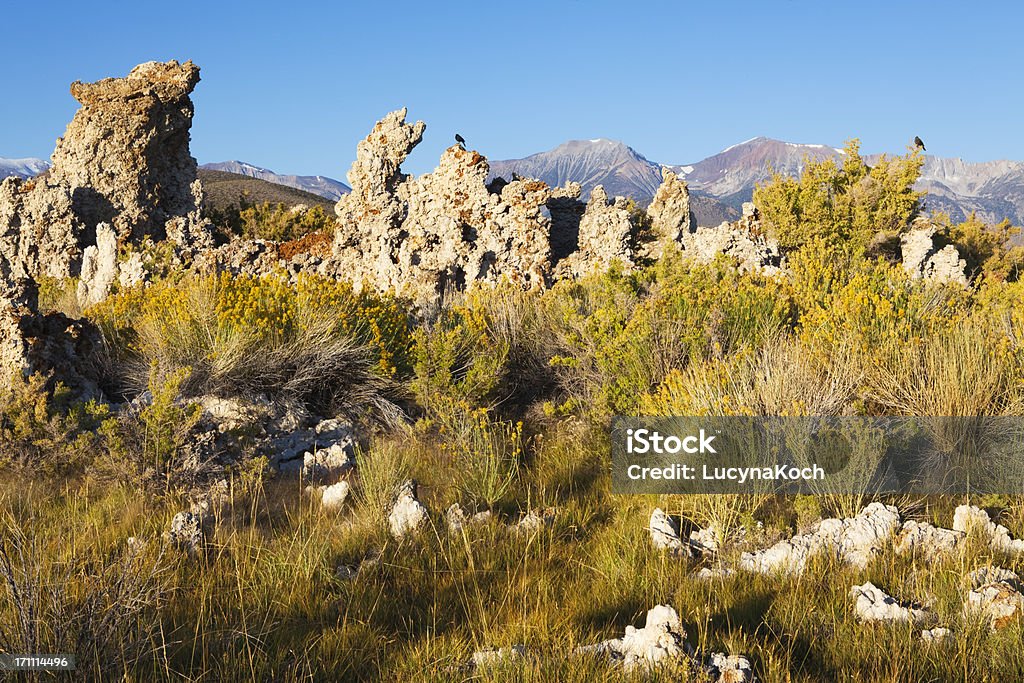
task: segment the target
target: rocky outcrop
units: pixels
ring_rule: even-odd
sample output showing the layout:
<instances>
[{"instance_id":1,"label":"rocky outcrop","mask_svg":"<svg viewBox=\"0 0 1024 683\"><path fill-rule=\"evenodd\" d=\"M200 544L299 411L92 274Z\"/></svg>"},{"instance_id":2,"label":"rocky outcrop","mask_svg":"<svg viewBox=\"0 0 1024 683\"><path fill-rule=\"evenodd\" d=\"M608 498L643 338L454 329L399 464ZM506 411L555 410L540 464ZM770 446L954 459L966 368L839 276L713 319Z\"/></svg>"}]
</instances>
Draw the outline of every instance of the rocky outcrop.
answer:
<instances>
[{"instance_id":1,"label":"rocky outcrop","mask_svg":"<svg viewBox=\"0 0 1024 683\"><path fill-rule=\"evenodd\" d=\"M108 296L118 274L117 255L118 248L116 233L108 223L101 223L96 226L96 244L84 249L80 278L77 290L77 298L80 306L84 308L102 301Z\"/></svg>"},{"instance_id":2,"label":"rocky outcrop","mask_svg":"<svg viewBox=\"0 0 1024 683\"><path fill-rule=\"evenodd\" d=\"M557 268L559 262L577 250L579 241L579 235L580 223L586 209L586 204L580 201L582 186L576 182L569 182L565 186L554 188L546 204L551 220L550 244L552 257L552 267Z\"/></svg>"},{"instance_id":3,"label":"rocky outcrop","mask_svg":"<svg viewBox=\"0 0 1024 683\"><path fill-rule=\"evenodd\" d=\"M934 559L940 556L953 553L967 534L959 531L936 527L928 523L911 520L905 522L895 544L896 552L910 554L916 554L927 559Z\"/></svg>"},{"instance_id":4,"label":"rocky outcrop","mask_svg":"<svg viewBox=\"0 0 1024 683\"><path fill-rule=\"evenodd\" d=\"M629 672L652 672L659 667L676 662L686 662L689 668L703 671L709 680L719 683L745 683L754 679L752 664L745 656L714 653L704 657L685 642L686 632L676 610L668 605L658 605L647 612L644 628L627 626L623 637L604 641L597 644L578 647L575 654L602 657Z\"/></svg>"},{"instance_id":5,"label":"rocky outcrop","mask_svg":"<svg viewBox=\"0 0 1024 683\"><path fill-rule=\"evenodd\" d=\"M561 261L556 274L560 278L578 278L600 270L606 270L614 261L630 269L634 263L634 231L625 199L620 197L610 201L603 187L598 185L592 191L584 213L579 223L577 250Z\"/></svg>"},{"instance_id":6,"label":"rocky outcrop","mask_svg":"<svg viewBox=\"0 0 1024 683\"><path fill-rule=\"evenodd\" d=\"M208 227L200 217L202 194L196 163L189 153L189 133L194 109L189 96L199 79L199 69L193 63L151 62L136 66L126 78L108 78L91 84L75 82L70 92L82 105L55 148L49 172L30 180L6 179L0 187L0 274L14 273L63 277L79 275L85 248L97 243L97 225L110 224L120 244L150 236L156 241L169 236L184 252L212 246Z\"/></svg>"},{"instance_id":7,"label":"rocky outcrop","mask_svg":"<svg viewBox=\"0 0 1024 683\"><path fill-rule=\"evenodd\" d=\"M202 553L205 547L206 539L206 525L203 517L198 512L184 511L175 515L166 534L167 541L174 548L184 552L193 557Z\"/></svg>"},{"instance_id":8,"label":"rocky outcrop","mask_svg":"<svg viewBox=\"0 0 1024 683\"><path fill-rule=\"evenodd\" d=\"M651 258L659 258L665 246L670 243L680 244L685 236L692 232L694 224L687 183L667 168L662 168L662 182L647 210L651 223L652 241L647 251Z\"/></svg>"},{"instance_id":9,"label":"rocky outcrop","mask_svg":"<svg viewBox=\"0 0 1024 683\"><path fill-rule=\"evenodd\" d=\"M952 633L949 628L941 627L934 627L936 628L922 630L920 635L923 642L931 644L940 644L947 641L952 637Z\"/></svg>"},{"instance_id":10,"label":"rocky outcrop","mask_svg":"<svg viewBox=\"0 0 1024 683\"><path fill-rule=\"evenodd\" d=\"M90 364L82 362L91 356L100 343L99 333L91 323L83 320L73 320L60 313L40 314L38 310L38 289L34 281L27 278L13 279L0 276L0 383L6 383L12 374L25 376L39 374L48 377L48 384L62 383L80 399L97 398L102 395L94 376L85 371Z\"/></svg>"},{"instance_id":11,"label":"rocky outcrop","mask_svg":"<svg viewBox=\"0 0 1024 683\"><path fill-rule=\"evenodd\" d=\"M89 228L103 221L112 223L120 242L137 241L148 235L158 240L168 234L168 222L199 222L201 191L197 179L197 166L189 151L190 131L194 109L189 96L199 80L199 68L191 62L150 62L137 66L124 78L107 78L94 83L73 82L70 93L82 104L54 151L48 182L63 184L73 189L76 213Z\"/></svg>"},{"instance_id":12,"label":"rocky outcrop","mask_svg":"<svg viewBox=\"0 0 1024 683\"><path fill-rule=\"evenodd\" d=\"M966 614L976 614L985 619L992 630L1002 629L1019 620L1024 613L1024 595L1020 591L1020 582L1015 578L1008 577L985 584L969 591L964 608Z\"/></svg>"},{"instance_id":13,"label":"rocky outcrop","mask_svg":"<svg viewBox=\"0 0 1024 683\"><path fill-rule=\"evenodd\" d=\"M678 526L675 520L658 507L651 514L648 528L652 544L657 549L666 551L671 555L683 557L693 557L695 553L690 544L682 540Z\"/></svg>"},{"instance_id":14,"label":"rocky outcrop","mask_svg":"<svg viewBox=\"0 0 1024 683\"><path fill-rule=\"evenodd\" d=\"M822 520L809 532L778 543L770 548L754 553L743 553L740 560L740 567L745 570L768 574L801 574L811 558L818 555L824 555L859 568L866 567L871 558L880 553L885 544L900 527L900 517L897 508L876 502L867 506L854 518Z\"/></svg>"},{"instance_id":15,"label":"rocky outcrop","mask_svg":"<svg viewBox=\"0 0 1024 683\"><path fill-rule=\"evenodd\" d=\"M777 275L784 263L777 243L767 237L761 226L759 214L755 206L749 202L743 204L743 216L734 223L725 222L717 227L698 227L695 232L683 235L682 241L684 252L688 257L704 262L710 262L720 255L725 255L735 259L741 271L757 271L769 275Z\"/></svg>"},{"instance_id":16,"label":"rocky outcrop","mask_svg":"<svg viewBox=\"0 0 1024 683\"><path fill-rule=\"evenodd\" d=\"M954 511L953 529L969 535L973 534L986 543L995 551L1013 554L1024 552L1024 539L1013 539L1005 526L994 523L990 518L987 512L975 506L967 505L960 505Z\"/></svg>"},{"instance_id":17,"label":"rocky outcrop","mask_svg":"<svg viewBox=\"0 0 1024 683\"><path fill-rule=\"evenodd\" d=\"M667 661L680 658L686 654L685 645L686 632L683 628L677 612L669 605L659 605L648 611L644 627L639 629L627 625L624 637L604 641L596 645L581 647L576 651L582 654L604 655L612 662L620 665L627 670L641 668L650 669Z\"/></svg>"},{"instance_id":18,"label":"rocky outcrop","mask_svg":"<svg viewBox=\"0 0 1024 683\"><path fill-rule=\"evenodd\" d=\"M353 191L335 206L340 223L334 243L333 273L384 291L394 291L422 305L436 300L449 288L461 288L473 282L496 282L504 277L525 287L543 286L548 279L550 258L550 219L542 210L552 193L545 183L531 180L514 180L492 193L486 183L489 168L485 157L456 145L446 150L434 172L412 179L401 173L400 164L422 137L424 123L406 124L404 108L385 117L357 147L357 158L348 175Z\"/></svg>"},{"instance_id":19,"label":"rocky outcrop","mask_svg":"<svg viewBox=\"0 0 1024 683\"><path fill-rule=\"evenodd\" d=\"M329 510L337 509L343 506L350 493L350 486L347 481L341 481L324 488L321 493L321 499L322 507Z\"/></svg>"},{"instance_id":20,"label":"rocky outcrop","mask_svg":"<svg viewBox=\"0 0 1024 683\"><path fill-rule=\"evenodd\" d=\"M925 219L917 219L909 232L901 237L901 251L904 268L910 275L912 279L922 279L938 282L957 282L964 285L968 283L966 272L966 261L961 258L955 246L951 244L939 247L936 238L936 227Z\"/></svg>"}]
</instances>

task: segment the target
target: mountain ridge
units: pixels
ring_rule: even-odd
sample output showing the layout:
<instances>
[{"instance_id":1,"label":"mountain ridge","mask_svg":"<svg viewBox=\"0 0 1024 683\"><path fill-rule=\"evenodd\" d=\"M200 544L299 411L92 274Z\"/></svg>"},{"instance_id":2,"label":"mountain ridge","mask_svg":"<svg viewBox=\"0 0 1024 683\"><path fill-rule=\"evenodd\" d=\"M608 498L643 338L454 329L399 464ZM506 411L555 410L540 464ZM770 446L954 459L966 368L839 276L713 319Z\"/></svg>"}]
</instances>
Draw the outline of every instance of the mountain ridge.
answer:
<instances>
[{"instance_id":1,"label":"mountain ridge","mask_svg":"<svg viewBox=\"0 0 1024 683\"><path fill-rule=\"evenodd\" d=\"M573 181L582 184L584 200L595 185L602 184L610 196L627 196L644 205L650 201L660 184L663 167L681 175L689 185L693 210L699 225L713 225L736 218L743 202L750 200L755 185L770 178L769 168L789 176L799 175L808 159L840 158L843 152L839 148L813 143L795 143L759 136L730 146L702 160L687 164L664 164L653 161L621 141L604 138L569 140L551 149L516 159L491 160L491 178L516 174L540 179L555 187ZM924 202L927 211L947 213L954 222L964 220L972 211L985 221L993 224L1007 218L1017 225L1024 225L1024 161L1002 160L970 162L954 157L938 157L926 154L916 189L927 192ZM201 164L202 169L234 173L301 190L335 201L349 191L348 186L327 176L284 175L240 160ZM45 159L0 159L0 176L32 177L49 167ZM875 163L880 154L865 155L866 163Z\"/></svg>"},{"instance_id":2,"label":"mountain ridge","mask_svg":"<svg viewBox=\"0 0 1024 683\"><path fill-rule=\"evenodd\" d=\"M265 168L237 160L208 163L200 165L201 170L219 171L243 175L273 183L305 191L336 201L349 192L350 188L345 184L330 177L317 175L313 176L307 176L280 174Z\"/></svg>"}]
</instances>

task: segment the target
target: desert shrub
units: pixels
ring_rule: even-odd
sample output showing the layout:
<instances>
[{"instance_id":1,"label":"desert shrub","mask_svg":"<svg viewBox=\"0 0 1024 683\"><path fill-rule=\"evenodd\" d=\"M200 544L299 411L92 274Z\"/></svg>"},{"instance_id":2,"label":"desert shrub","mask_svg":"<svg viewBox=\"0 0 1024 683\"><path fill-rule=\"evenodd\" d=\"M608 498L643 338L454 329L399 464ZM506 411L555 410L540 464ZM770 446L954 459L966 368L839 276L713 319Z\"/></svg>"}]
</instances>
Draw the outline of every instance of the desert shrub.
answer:
<instances>
[{"instance_id":1,"label":"desert shrub","mask_svg":"<svg viewBox=\"0 0 1024 683\"><path fill-rule=\"evenodd\" d=\"M651 269L638 275L624 276L612 273L551 290L548 305L548 331L554 342L553 362L566 392L577 405L584 405L600 414L609 412L635 414L641 398L666 378L672 370L684 367L694 358L722 357L742 348L759 344L759 340L791 325L792 311L786 291L778 282L752 273L742 273L724 259L711 264L697 264L669 255Z\"/></svg>"},{"instance_id":2,"label":"desert shrub","mask_svg":"<svg viewBox=\"0 0 1024 683\"><path fill-rule=\"evenodd\" d=\"M471 504L481 502L491 508L507 494L515 482L523 455L523 424L495 420L486 409L472 409L468 405L446 411L438 416L439 432L443 451L449 457L456 484L465 501Z\"/></svg>"},{"instance_id":3,"label":"desert shrub","mask_svg":"<svg viewBox=\"0 0 1024 683\"><path fill-rule=\"evenodd\" d=\"M901 266L893 266L880 259L859 261L844 281L837 280L831 291L823 291L817 303L801 311L799 323L803 340L811 347L831 354L837 345L868 353L887 342L904 343L919 339L925 332L929 315L942 315L942 310L935 310L935 303L924 285L912 282Z\"/></svg>"},{"instance_id":4,"label":"desert shrub","mask_svg":"<svg viewBox=\"0 0 1024 683\"><path fill-rule=\"evenodd\" d=\"M349 285L313 276L301 276L294 286L282 276L235 276L225 273L218 276L194 276L119 295L91 310L110 345L124 349L138 389L148 383L151 369L164 378L186 367L189 373L181 388L186 395L205 393L224 395L260 394L303 402L318 409L380 417L390 422L399 412L385 395L392 391L393 379L409 371L412 336L408 320L397 300L365 293L356 294Z\"/></svg>"},{"instance_id":5,"label":"desert shrub","mask_svg":"<svg viewBox=\"0 0 1024 683\"><path fill-rule=\"evenodd\" d=\"M773 173L771 180L755 189L753 197L770 234L784 249L796 249L819 237L856 253L889 240L904 232L918 212L921 193L912 190L924 159L917 150L902 157L887 158L884 154L870 169L859 154L859 141L854 139L846 144L841 165L831 157L818 161L806 160L804 170L799 179Z\"/></svg>"},{"instance_id":6,"label":"desert shrub","mask_svg":"<svg viewBox=\"0 0 1024 683\"><path fill-rule=\"evenodd\" d=\"M82 472L94 457L97 441L95 431L109 416L108 406L93 401L83 402L74 400L66 387L58 383L51 392L46 377L36 374L26 377L19 372L15 372L6 377L0 377L0 464L28 467L45 474L65 476Z\"/></svg>"},{"instance_id":7,"label":"desert shrub","mask_svg":"<svg viewBox=\"0 0 1024 683\"><path fill-rule=\"evenodd\" d=\"M393 441L383 441L374 446L369 452L356 452L358 481L353 494L360 509L360 514L374 528L383 529L387 527L388 516L399 486L413 475L412 453L401 445Z\"/></svg>"},{"instance_id":8,"label":"desert shrub","mask_svg":"<svg viewBox=\"0 0 1024 683\"><path fill-rule=\"evenodd\" d=\"M6 513L0 524L0 651L8 653L74 653L77 674L98 680L123 677L126 670L150 653L157 626L156 616L165 596L160 582L166 567L162 554L155 557L130 551L111 557L61 557L65 551L47 547L44 534L25 530L25 526Z\"/></svg>"},{"instance_id":9,"label":"desert shrub","mask_svg":"<svg viewBox=\"0 0 1024 683\"><path fill-rule=\"evenodd\" d=\"M980 315L937 330L916 344L888 344L870 373L869 392L873 400L892 414L914 416L968 416L1018 414L1022 408L1021 374L1023 357L1020 349L1013 346L1005 335L994 334L991 326Z\"/></svg>"},{"instance_id":10,"label":"desert shrub","mask_svg":"<svg viewBox=\"0 0 1024 683\"><path fill-rule=\"evenodd\" d=\"M421 405L429 415L450 410L454 406L465 403L475 407L492 407L500 403L530 403L547 383L546 362L535 334L537 325L539 294L524 291L507 282L492 286L478 286L442 308L434 319L416 329L414 390Z\"/></svg>"},{"instance_id":11,"label":"desert shrub","mask_svg":"<svg viewBox=\"0 0 1024 683\"><path fill-rule=\"evenodd\" d=\"M152 373L148 389L150 396L148 403L136 410L124 410L117 418L106 421L99 429L105 447L101 458L97 460L93 471L97 476L130 484L141 483L165 491L189 488L202 481L204 475L212 474L213 463L196 457L202 450L196 442L195 428L201 417L201 406L181 400L181 388L189 376L188 368L182 368L166 376Z\"/></svg>"},{"instance_id":12,"label":"desert shrub","mask_svg":"<svg viewBox=\"0 0 1024 683\"><path fill-rule=\"evenodd\" d=\"M725 358L713 358L695 363L685 368L672 370L658 388L642 398L641 407L643 414L672 416L678 415L713 416L719 415L768 416L795 416L804 415L829 416L842 414L853 401L860 386L862 370L857 365L845 362L834 362L812 353L797 339L779 334L756 349L752 347Z\"/></svg>"},{"instance_id":13,"label":"desert shrub","mask_svg":"<svg viewBox=\"0 0 1024 683\"><path fill-rule=\"evenodd\" d=\"M248 238L282 242L298 239L311 233L323 230L333 230L335 219L323 205L308 207L303 205L289 206L282 203L252 203L243 201L240 207L231 207L225 210L211 212L211 219L223 232Z\"/></svg>"},{"instance_id":14,"label":"desert shrub","mask_svg":"<svg viewBox=\"0 0 1024 683\"><path fill-rule=\"evenodd\" d=\"M1013 226L1008 219L994 225L988 224L978 218L972 213L965 221L955 224L949 224L948 220L941 216L935 219L942 227L942 233L954 243L960 255L967 262L966 271L970 277L982 275L989 279L1017 281L1024 261L1024 248L1012 244L1012 240L1020 233L1020 228Z\"/></svg>"}]
</instances>

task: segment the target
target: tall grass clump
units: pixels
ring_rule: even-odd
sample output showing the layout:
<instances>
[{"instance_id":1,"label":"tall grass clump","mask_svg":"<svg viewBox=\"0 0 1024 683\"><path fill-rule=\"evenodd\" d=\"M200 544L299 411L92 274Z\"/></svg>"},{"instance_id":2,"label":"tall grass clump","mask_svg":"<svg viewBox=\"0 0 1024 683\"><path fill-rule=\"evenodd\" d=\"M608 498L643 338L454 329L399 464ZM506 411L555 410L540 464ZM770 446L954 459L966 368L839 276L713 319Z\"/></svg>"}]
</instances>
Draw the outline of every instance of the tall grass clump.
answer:
<instances>
[{"instance_id":1,"label":"tall grass clump","mask_svg":"<svg viewBox=\"0 0 1024 683\"><path fill-rule=\"evenodd\" d=\"M138 392L147 385L151 373L163 378L183 370L188 373L180 388L185 395L251 396L262 395L284 402L297 402L326 413L366 417L394 423L401 415L393 400L398 396L394 380L409 371L412 340L409 321L396 300L354 292L349 285L312 276L302 276L293 286L283 275L256 277L225 274L214 276L191 276L176 282L161 282L141 294L129 293L130 302L115 297L90 312L113 345L120 340L129 372L127 380Z\"/></svg>"}]
</instances>

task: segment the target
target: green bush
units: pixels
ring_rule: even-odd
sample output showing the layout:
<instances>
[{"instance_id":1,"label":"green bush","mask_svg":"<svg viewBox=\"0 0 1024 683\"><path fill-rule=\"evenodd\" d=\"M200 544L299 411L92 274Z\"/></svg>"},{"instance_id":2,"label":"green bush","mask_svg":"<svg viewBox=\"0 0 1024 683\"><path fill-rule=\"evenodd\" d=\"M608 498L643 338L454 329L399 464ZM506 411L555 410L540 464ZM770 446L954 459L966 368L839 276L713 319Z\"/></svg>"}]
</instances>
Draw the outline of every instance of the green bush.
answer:
<instances>
[{"instance_id":1,"label":"green bush","mask_svg":"<svg viewBox=\"0 0 1024 683\"><path fill-rule=\"evenodd\" d=\"M243 206L213 213L211 219L215 224L230 235L238 235L250 239L260 239L281 242L295 240L314 232L334 229L335 219L324 206L319 205L311 207L299 206L289 206L282 203L273 204L268 202L258 203L241 202Z\"/></svg>"}]
</instances>

